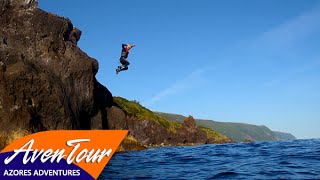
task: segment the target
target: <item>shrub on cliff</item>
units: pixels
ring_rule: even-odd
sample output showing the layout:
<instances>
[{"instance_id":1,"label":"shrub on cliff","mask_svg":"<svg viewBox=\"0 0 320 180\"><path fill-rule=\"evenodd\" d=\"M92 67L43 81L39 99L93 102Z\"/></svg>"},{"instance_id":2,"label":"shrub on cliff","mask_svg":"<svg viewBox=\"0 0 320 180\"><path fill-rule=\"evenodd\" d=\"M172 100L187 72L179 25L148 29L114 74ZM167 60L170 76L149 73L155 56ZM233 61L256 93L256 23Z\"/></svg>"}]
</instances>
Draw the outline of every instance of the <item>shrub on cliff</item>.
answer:
<instances>
[{"instance_id":1,"label":"shrub on cliff","mask_svg":"<svg viewBox=\"0 0 320 180\"><path fill-rule=\"evenodd\" d=\"M140 105L138 101L135 100L131 101L121 97L114 97L114 101L124 109L129 117L131 117L135 119L147 119L155 121L155 122L169 130L175 132L181 125L178 123L171 121L165 119L153 113L153 112L146 108Z\"/></svg>"}]
</instances>

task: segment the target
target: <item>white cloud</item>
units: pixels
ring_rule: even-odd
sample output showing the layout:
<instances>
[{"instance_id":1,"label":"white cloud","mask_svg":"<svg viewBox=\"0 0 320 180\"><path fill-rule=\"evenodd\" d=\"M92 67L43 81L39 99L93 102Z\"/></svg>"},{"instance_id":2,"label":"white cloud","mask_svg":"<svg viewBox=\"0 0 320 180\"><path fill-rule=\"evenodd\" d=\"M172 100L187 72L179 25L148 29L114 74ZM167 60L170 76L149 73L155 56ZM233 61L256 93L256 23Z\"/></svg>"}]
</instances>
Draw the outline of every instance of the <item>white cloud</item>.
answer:
<instances>
[{"instance_id":1,"label":"white cloud","mask_svg":"<svg viewBox=\"0 0 320 180\"><path fill-rule=\"evenodd\" d=\"M205 76L206 73L212 70L213 70L213 68L207 67L199 69L198 69L194 71L185 77L185 78L178 81L162 91L157 94L148 100L142 103L142 104L147 105L151 105L163 99L191 89L201 86L207 82L207 78Z\"/></svg>"},{"instance_id":2,"label":"white cloud","mask_svg":"<svg viewBox=\"0 0 320 180\"><path fill-rule=\"evenodd\" d=\"M275 27L264 33L261 36L255 40L253 44L255 48L252 52L258 51L266 57L261 56L260 60L262 58L268 57L269 54L274 54L276 50L281 55L286 48L288 48L290 53L295 54L295 50L299 50L299 47L303 46L303 40L307 38L311 37L315 35L320 35L318 33L320 29L320 4L318 4L311 9L291 19L276 27ZM319 58L315 58L316 61L309 61L303 60L308 63L303 66L287 70L286 72L283 72L281 76L272 79L262 84L268 87L280 84L285 80L295 75L307 72L319 67ZM258 57L254 59L260 59ZM269 60L275 60L274 58Z\"/></svg>"},{"instance_id":3,"label":"white cloud","mask_svg":"<svg viewBox=\"0 0 320 180\"><path fill-rule=\"evenodd\" d=\"M315 7L304 13L268 31L261 35L261 37L254 43L259 47L261 46L258 44L266 45L269 47L278 48L292 45L294 42L305 38L320 29L320 6L319 4L315 6Z\"/></svg>"}]
</instances>

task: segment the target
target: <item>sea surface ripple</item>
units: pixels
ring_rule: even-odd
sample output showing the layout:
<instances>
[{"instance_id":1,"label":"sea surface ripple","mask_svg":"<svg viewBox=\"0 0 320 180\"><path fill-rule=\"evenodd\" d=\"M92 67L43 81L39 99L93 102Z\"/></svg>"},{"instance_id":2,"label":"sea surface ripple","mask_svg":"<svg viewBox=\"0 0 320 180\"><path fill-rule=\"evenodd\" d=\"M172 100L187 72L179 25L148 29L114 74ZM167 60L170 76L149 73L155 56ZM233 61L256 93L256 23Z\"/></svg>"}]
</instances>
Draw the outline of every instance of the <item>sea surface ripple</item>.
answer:
<instances>
[{"instance_id":1,"label":"sea surface ripple","mask_svg":"<svg viewBox=\"0 0 320 180\"><path fill-rule=\"evenodd\" d=\"M320 179L320 139L313 139L309 140L298 140L284 141L262 142L210 145L175 147L166 147L150 149L142 151L137 151L115 154L103 171L99 178L101 179Z\"/></svg>"}]
</instances>

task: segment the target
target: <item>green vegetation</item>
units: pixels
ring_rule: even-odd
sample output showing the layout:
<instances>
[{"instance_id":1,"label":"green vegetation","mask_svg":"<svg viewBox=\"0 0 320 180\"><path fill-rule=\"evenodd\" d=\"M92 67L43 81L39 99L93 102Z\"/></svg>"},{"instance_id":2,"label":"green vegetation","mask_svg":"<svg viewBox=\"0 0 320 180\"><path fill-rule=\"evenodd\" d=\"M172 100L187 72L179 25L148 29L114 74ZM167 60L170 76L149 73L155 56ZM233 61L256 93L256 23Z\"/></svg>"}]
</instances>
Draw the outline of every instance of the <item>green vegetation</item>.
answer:
<instances>
[{"instance_id":1,"label":"green vegetation","mask_svg":"<svg viewBox=\"0 0 320 180\"><path fill-rule=\"evenodd\" d=\"M119 147L118 146L117 152L126 151L141 150L146 149L146 147L141 145L132 135L127 135L123 140Z\"/></svg>"},{"instance_id":2,"label":"green vegetation","mask_svg":"<svg viewBox=\"0 0 320 180\"><path fill-rule=\"evenodd\" d=\"M196 122L198 126L209 128L216 130L222 134L226 136L232 140L238 142L242 142L249 139L256 141L261 141L282 140L286 140L289 138L294 139L292 138L296 138L292 135L283 135L276 132L272 131L267 127L241 123L221 122L214 121L210 120L204 120L196 119ZM185 117L181 115L157 112L156 114L158 115L177 122L182 122Z\"/></svg>"},{"instance_id":3,"label":"green vegetation","mask_svg":"<svg viewBox=\"0 0 320 180\"><path fill-rule=\"evenodd\" d=\"M166 119L174 121L180 123L182 123L186 117L182 115L176 114L167 113L157 112L153 112L156 114L160 116L165 118Z\"/></svg>"},{"instance_id":4,"label":"green vegetation","mask_svg":"<svg viewBox=\"0 0 320 180\"><path fill-rule=\"evenodd\" d=\"M229 140L228 137L227 137L223 135L217 131L210 128L202 127L199 128L201 129L207 133L207 137L209 138L213 138L215 141L220 142L227 142Z\"/></svg>"},{"instance_id":5,"label":"green vegetation","mask_svg":"<svg viewBox=\"0 0 320 180\"><path fill-rule=\"evenodd\" d=\"M288 133L284 133L282 132L272 131L274 132L276 137L277 137L278 140L293 140L297 138L292 135L293 134Z\"/></svg>"},{"instance_id":6,"label":"green vegetation","mask_svg":"<svg viewBox=\"0 0 320 180\"><path fill-rule=\"evenodd\" d=\"M173 132L174 132L181 126L180 124L176 122L170 121L164 118L157 115L148 109L140 105L138 101L135 100L131 101L128 100L121 97L114 97L114 101L119 105L127 112L128 116L132 117L135 119L147 119L155 121L155 122Z\"/></svg>"},{"instance_id":7,"label":"green vegetation","mask_svg":"<svg viewBox=\"0 0 320 180\"><path fill-rule=\"evenodd\" d=\"M220 122L213 121L207 120L197 120L197 124L201 125L202 126L213 128L225 135L227 136L234 141L241 142L248 140L259 141L264 141L277 140L273 133L270 129L265 126L260 126L248 124L240 123Z\"/></svg>"},{"instance_id":8,"label":"green vegetation","mask_svg":"<svg viewBox=\"0 0 320 180\"><path fill-rule=\"evenodd\" d=\"M241 123L225 122L220 122L209 120L202 120L196 119L196 122L199 127L207 133L208 138L212 138L219 142L226 141L228 138L234 141L238 142L242 142L248 140L259 141L282 140L295 139L295 137L288 133L283 133L271 131L268 127ZM135 100L131 101L120 97L115 97L114 100L118 104L126 111L128 115L134 119L147 119L152 120L169 130L175 132L179 128L186 117L182 115L165 113L157 112L153 112L146 108L141 106L139 102Z\"/></svg>"}]
</instances>

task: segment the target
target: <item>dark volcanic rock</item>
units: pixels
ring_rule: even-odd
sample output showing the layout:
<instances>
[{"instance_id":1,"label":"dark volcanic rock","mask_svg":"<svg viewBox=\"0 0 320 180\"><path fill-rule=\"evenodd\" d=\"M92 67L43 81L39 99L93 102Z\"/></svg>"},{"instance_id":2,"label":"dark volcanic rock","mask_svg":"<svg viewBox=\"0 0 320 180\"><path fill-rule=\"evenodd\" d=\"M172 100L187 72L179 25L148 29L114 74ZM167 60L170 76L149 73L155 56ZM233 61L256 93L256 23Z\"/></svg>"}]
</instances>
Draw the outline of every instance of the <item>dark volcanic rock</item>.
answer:
<instances>
[{"instance_id":1,"label":"dark volcanic rock","mask_svg":"<svg viewBox=\"0 0 320 180\"><path fill-rule=\"evenodd\" d=\"M208 139L206 132L205 132L196 126L195 121L191 115L182 123L182 127L176 130L176 132L170 131L153 121L147 119L141 120L130 119L127 121L130 134L134 136L142 145L150 146L151 145L179 145L202 144L214 142Z\"/></svg>"},{"instance_id":2,"label":"dark volcanic rock","mask_svg":"<svg viewBox=\"0 0 320 180\"><path fill-rule=\"evenodd\" d=\"M91 129L112 129L116 130L117 129L119 130L124 129L128 129L127 122L127 117L125 112L121 109L115 105L114 106L108 107L109 106L101 107L100 106L99 111L97 115L91 119Z\"/></svg>"},{"instance_id":3,"label":"dark volcanic rock","mask_svg":"<svg viewBox=\"0 0 320 180\"><path fill-rule=\"evenodd\" d=\"M196 126L196 123L193 117L191 116L190 116L184 120L182 124L182 127L177 130L176 135L174 138L176 141L188 144L190 143L203 144L207 142L207 136L206 132L205 132Z\"/></svg>"},{"instance_id":4,"label":"dark volcanic rock","mask_svg":"<svg viewBox=\"0 0 320 180\"><path fill-rule=\"evenodd\" d=\"M27 134L43 130L64 129L91 129L91 118L95 116L99 111L98 107L105 102L105 107L110 106L113 102L111 93L104 87L103 95L94 93L102 86L95 80L95 75L98 70L98 62L79 49L76 44L80 38L81 32L75 28L69 20L35 8L37 3L36 1L29 0L17 0L13 1L5 0L0 3L0 22L1 26L0 33L0 137L5 137L14 139L13 134L17 137ZM102 96L106 97L103 102L97 96Z\"/></svg>"},{"instance_id":5,"label":"dark volcanic rock","mask_svg":"<svg viewBox=\"0 0 320 180\"><path fill-rule=\"evenodd\" d=\"M139 119L132 117L128 117L125 111L113 101L113 97L110 91L96 80L95 76L98 70L98 62L79 49L77 45L81 35L81 31L74 27L70 20L48 13L36 8L38 2L34 0L1 0L0 5L0 131L0 149L17 138L40 131L62 129L129 129L129 134L122 145L123 148L132 149L142 149L150 145L173 145L202 144L208 142L206 133L197 127L192 117L187 118L177 130L170 130L154 121L146 119Z\"/></svg>"},{"instance_id":6,"label":"dark volcanic rock","mask_svg":"<svg viewBox=\"0 0 320 180\"><path fill-rule=\"evenodd\" d=\"M95 85L95 92L94 90L95 98L95 103L96 107L94 108L98 110L98 111L97 115L92 118L91 121L91 129L128 129L127 122L127 117L126 112L122 110L120 106L116 104L113 100L113 97L110 91L105 87L98 82L96 82Z\"/></svg>"},{"instance_id":7,"label":"dark volcanic rock","mask_svg":"<svg viewBox=\"0 0 320 180\"><path fill-rule=\"evenodd\" d=\"M95 108L97 111L96 115L91 119L91 128L94 129L108 129L107 113L108 109L112 107L114 103L113 101L113 97L110 91L105 87L98 82L96 82L95 85L94 90L94 94Z\"/></svg>"},{"instance_id":8,"label":"dark volcanic rock","mask_svg":"<svg viewBox=\"0 0 320 180\"><path fill-rule=\"evenodd\" d=\"M190 116L186 118L182 123L182 127L190 132L196 132L197 130L197 126L195 120L192 116Z\"/></svg>"},{"instance_id":9,"label":"dark volcanic rock","mask_svg":"<svg viewBox=\"0 0 320 180\"><path fill-rule=\"evenodd\" d=\"M38 4L38 1L36 0L1 0L0 5L0 7L4 8L9 6L19 8L23 8L25 9L30 8L36 8Z\"/></svg>"},{"instance_id":10,"label":"dark volcanic rock","mask_svg":"<svg viewBox=\"0 0 320 180\"><path fill-rule=\"evenodd\" d=\"M135 137L142 145L148 145L146 146L155 145L159 145L163 143L167 144L169 139L171 135L167 130L167 129L153 121L145 119L143 120L128 119L127 124L128 122L129 133Z\"/></svg>"},{"instance_id":11,"label":"dark volcanic rock","mask_svg":"<svg viewBox=\"0 0 320 180\"><path fill-rule=\"evenodd\" d=\"M72 43L77 44L77 43L80 39L81 35L82 32L74 26L73 25L73 29L70 33L68 38Z\"/></svg>"},{"instance_id":12,"label":"dark volcanic rock","mask_svg":"<svg viewBox=\"0 0 320 180\"><path fill-rule=\"evenodd\" d=\"M112 107L107 109L107 115L108 125L108 129L128 129L127 122L127 116L125 112L120 108L116 106L112 106Z\"/></svg>"}]
</instances>

